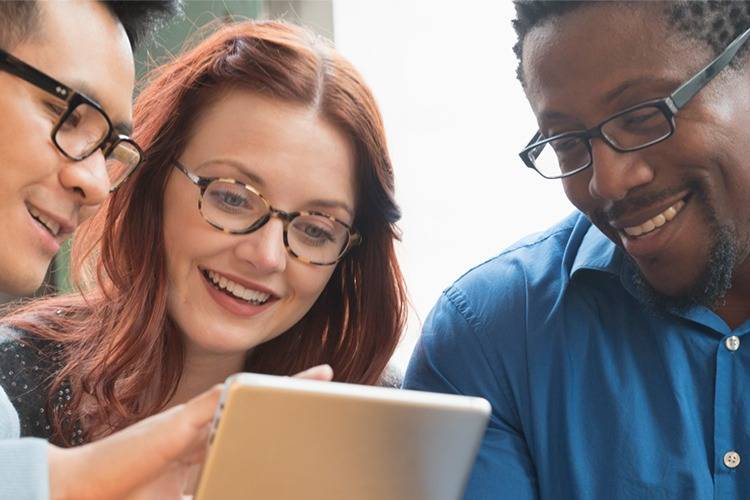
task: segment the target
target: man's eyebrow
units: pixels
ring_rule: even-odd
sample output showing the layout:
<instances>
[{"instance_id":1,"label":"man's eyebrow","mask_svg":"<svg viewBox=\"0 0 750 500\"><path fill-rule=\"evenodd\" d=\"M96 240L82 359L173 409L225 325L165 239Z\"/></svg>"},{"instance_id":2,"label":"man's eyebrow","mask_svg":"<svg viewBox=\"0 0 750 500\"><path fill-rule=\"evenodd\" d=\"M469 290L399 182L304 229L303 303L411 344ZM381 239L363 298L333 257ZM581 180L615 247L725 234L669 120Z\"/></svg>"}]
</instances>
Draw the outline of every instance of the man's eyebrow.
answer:
<instances>
[{"instance_id":1,"label":"man's eyebrow","mask_svg":"<svg viewBox=\"0 0 750 500\"><path fill-rule=\"evenodd\" d=\"M102 108L110 119L112 119L109 112L104 108L98 95L94 89L82 81L76 81L71 88L95 102ZM113 130L120 134L129 136L132 132L132 122L127 121L112 122Z\"/></svg>"},{"instance_id":2,"label":"man's eyebrow","mask_svg":"<svg viewBox=\"0 0 750 500\"><path fill-rule=\"evenodd\" d=\"M674 83L672 80L664 78L658 78L650 76L642 76L627 80L623 82L603 96L601 102L606 104L611 102L621 95L627 90L632 87L649 85L652 86L667 86Z\"/></svg>"},{"instance_id":3,"label":"man's eyebrow","mask_svg":"<svg viewBox=\"0 0 750 500\"><path fill-rule=\"evenodd\" d=\"M569 115L561 112L555 111L543 111L539 116L540 121L546 121L561 120L570 119Z\"/></svg>"},{"instance_id":4,"label":"man's eyebrow","mask_svg":"<svg viewBox=\"0 0 750 500\"><path fill-rule=\"evenodd\" d=\"M71 83L71 88L75 91L85 96L94 101L101 106L101 100L96 91L85 82L79 80Z\"/></svg>"},{"instance_id":5,"label":"man's eyebrow","mask_svg":"<svg viewBox=\"0 0 750 500\"><path fill-rule=\"evenodd\" d=\"M677 83L671 79L648 76L642 76L627 80L621 83L613 89L606 93L600 100L600 104L609 104L629 89L636 86L667 87L673 86L676 88ZM572 117L564 113L556 111L543 111L539 116L540 122L562 120L568 120ZM663 93L665 98L671 91Z\"/></svg>"},{"instance_id":6,"label":"man's eyebrow","mask_svg":"<svg viewBox=\"0 0 750 500\"><path fill-rule=\"evenodd\" d=\"M132 129L133 127L131 122L117 122L113 124L113 129L117 132L122 135L130 136L132 133Z\"/></svg>"}]
</instances>

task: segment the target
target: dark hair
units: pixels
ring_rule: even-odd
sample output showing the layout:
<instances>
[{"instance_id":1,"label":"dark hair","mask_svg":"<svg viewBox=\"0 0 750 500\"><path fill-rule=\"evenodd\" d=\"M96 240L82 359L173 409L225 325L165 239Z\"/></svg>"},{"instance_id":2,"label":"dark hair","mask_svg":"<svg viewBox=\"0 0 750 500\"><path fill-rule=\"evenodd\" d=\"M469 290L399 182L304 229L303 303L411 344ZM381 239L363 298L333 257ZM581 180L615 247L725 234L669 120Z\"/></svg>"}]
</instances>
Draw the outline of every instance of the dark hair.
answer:
<instances>
[{"instance_id":1,"label":"dark hair","mask_svg":"<svg viewBox=\"0 0 750 500\"><path fill-rule=\"evenodd\" d=\"M0 1L0 48L9 48L24 39L38 27L38 7L35 1Z\"/></svg>"},{"instance_id":2,"label":"dark hair","mask_svg":"<svg viewBox=\"0 0 750 500\"><path fill-rule=\"evenodd\" d=\"M181 0L120 0L102 2L123 26L131 43L131 47L135 48L141 39L152 29L181 10ZM8 48L22 41L39 29L39 9L36 0L18 1L4 1L0 2L0 47Z\"/></svg>"},{"instance_id":3,"label":"dark hair","mask_svg":"<svg viewBox=\"0 0 750 500\"><path fill-rule=\"evenodd\" d=\"M364 240L340 261L317 301L299 322L275 338L255 347L246 359L244 370L272 374L290 375L316 364L330 363L337 381L376 384L396 347L406 318L407 298L394 244L400 233L395 225L401 215L394 194L394 176L380 113L371 92L356 69L324 41L303 28L274 22L247 22L227 25L156 71L135 102L133 136L147 153L144 163L77 232L72 251L73 275L84 295L74 293L31 302L2 320L35 336L60 343L63 368L53 377L52 390L68 382L74 391L67 408L52 408L53 442L69 444L74 422L65 417L64 409L86 421L88 437L102 436L159 411L174 393L183 370L183 341L167 310L168 281L163 226L163 197L167 180L173 173L172 160L180 156L196 118L226 89L241 88L317 110L322 117L346 134L354 147L357 194L354 225Z\"/></svg>"},{"instance_id":4,"label":"dark hair","mask_svg":"<svg viewBox=\"0 0 750 500\"><path fill-rule=\"evenodd\" d=\"M661 7L670 26L707 45L717 54L722 51L731 40L738 36L750 26L750 2L727 0L706 0L700 1L679 0L667 2L640 1L616 2L627 8ZM531 30L545 22L582 7L595 5L600 2L581 1L537 0L533 1L523 0L514 0L516 15L513 25L517 35L517 42L513 49L519 61L517 72L518 79L523 83L522 70L523 43L526 36ZM741 53L732 63L735 67L745 59ZM747 50L747 46L741 50Z\"/></svg>"},{"instance_id":5,"label":"dark hair","mask_svg":"<svg viewBox=\"0 0 750 500\"><path fill-rule=\"evenodd\" d=\"M126 0L112 1L108 0L103 2L118 19L123 26L131 43L131 47L135 48L150 31L157 28L164 22L181 11L182 0Z\"/></svg>"}]
</instances>

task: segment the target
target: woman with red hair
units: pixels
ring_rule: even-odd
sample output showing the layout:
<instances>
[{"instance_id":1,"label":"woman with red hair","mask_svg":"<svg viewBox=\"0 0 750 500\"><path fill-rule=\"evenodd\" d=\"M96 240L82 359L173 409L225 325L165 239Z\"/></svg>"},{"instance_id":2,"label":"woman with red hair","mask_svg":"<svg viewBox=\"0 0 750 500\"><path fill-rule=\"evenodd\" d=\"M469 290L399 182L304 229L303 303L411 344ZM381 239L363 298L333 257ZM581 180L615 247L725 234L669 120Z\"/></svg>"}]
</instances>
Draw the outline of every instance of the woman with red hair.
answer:
<instances>
[{"instance_id":1,"label":"woman with red hair","mask_svg":"<svg viewBox=\"0 0 750 500\"><path fill-rule=\"evenodd\" d=\"M158 71L136 101L134 139L144 147L145 162L77 235L72 251L73 275L80 292L29 302L4 319L17 337L0 345L0 363L10 375L0 381L18 407L24 434L46 437L61 445L73 445L105 435L186 400L239 371L289 375L319 364L330 364L338 381L372 384L378 381L398 342L406 314L405 290L394 249L400 212L394 200L393 174L386 146L381 117L371 93L356 70L320 39L298 27L274 22L245 22L225 26Z\"/></svg>"}]
</instances>

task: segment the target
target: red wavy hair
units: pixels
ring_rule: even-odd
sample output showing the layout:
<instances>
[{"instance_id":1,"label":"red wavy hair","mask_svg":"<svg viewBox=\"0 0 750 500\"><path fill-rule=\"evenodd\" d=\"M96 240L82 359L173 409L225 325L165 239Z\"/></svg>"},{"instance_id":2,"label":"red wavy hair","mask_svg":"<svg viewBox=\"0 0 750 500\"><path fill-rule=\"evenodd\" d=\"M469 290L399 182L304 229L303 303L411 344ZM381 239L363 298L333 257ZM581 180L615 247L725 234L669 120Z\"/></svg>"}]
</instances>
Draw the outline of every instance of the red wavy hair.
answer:
<instances>
[{"instance_id":1,"label":"red wavy hair","mask_svg":"<svg viewBox=\"0 0 750 500\"><path fill-rule=\"evenodd\" d=\"M243 22L222 27L193 48L157 70L136 101L134 137L147 154L143 165L76 234L72 255L72 275L80 292L31 301L3 320L35 337L52 340L62 345L62 365L51 384L51 393L64 384L71 385L73 396L64 409L50 408L55 442L69 446L76 419L84 424L88 438L102 436L160 411L175 392L183 370L182 338L167 312L168 287L163 230L163 195L173 160L181 154L195 120L216 95L228 87L249 89L272 97L312 107L348 135L356 151L357 205L354 224L364 240L340 262L317 302L298 323L278 337L255 348L246 360L246 371L289 375L321 362L331 364L337 381L375 384L396 347L405 321L407 298L393 243L400 237L394 223L401 217L394 199L394 180L381 118L373 96L358 72L322 40L302 28L277 22Z\"/></svg>"}]
</instances>

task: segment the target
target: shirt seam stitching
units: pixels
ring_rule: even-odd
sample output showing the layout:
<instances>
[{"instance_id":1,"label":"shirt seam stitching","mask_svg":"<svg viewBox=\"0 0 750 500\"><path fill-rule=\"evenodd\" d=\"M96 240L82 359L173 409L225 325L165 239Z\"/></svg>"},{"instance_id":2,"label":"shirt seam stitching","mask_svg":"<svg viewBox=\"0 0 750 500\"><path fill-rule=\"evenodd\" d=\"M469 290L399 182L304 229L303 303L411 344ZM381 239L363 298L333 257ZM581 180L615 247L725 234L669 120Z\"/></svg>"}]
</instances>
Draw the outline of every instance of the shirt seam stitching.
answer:
<instances>
[{"instance_id":1,"label":"shirt seam stitching","mask_svg":"<svg viewBox=\"0 0 750 500\"><path fill-rule=\"evenodd\" d=\"M490 373L493 373L492 364L486 356L487 347L480 337L477 333L481 325L478 317L474 315L463 291L455 287L450 287L444 294L448 300L462 318L469 326L472 335L481 348L480 355L488 368ZM520 427L521 421L519 412L511 391L507 385L502 382L500 377L493 377L493 380L508 402L512 404L514 415ZM521 428L513 424L513 428L522 436L524 435ZM524 331L526 329L524 324Z\"/></svg>"}]
</instances>

